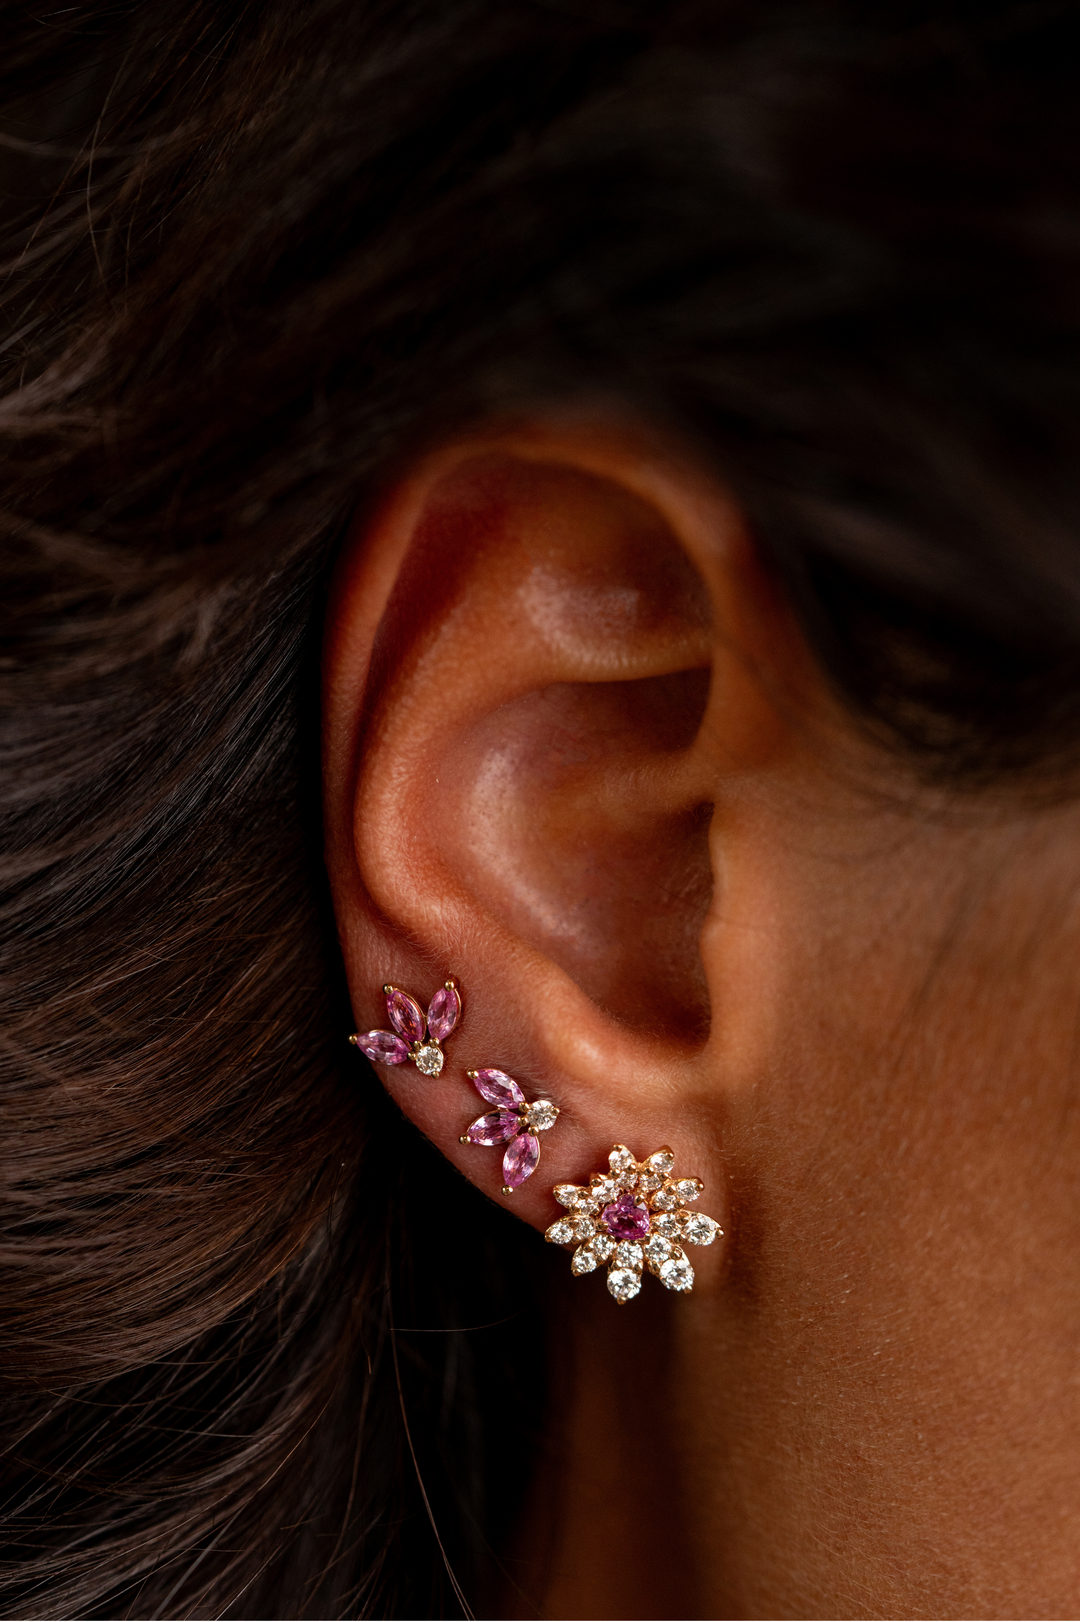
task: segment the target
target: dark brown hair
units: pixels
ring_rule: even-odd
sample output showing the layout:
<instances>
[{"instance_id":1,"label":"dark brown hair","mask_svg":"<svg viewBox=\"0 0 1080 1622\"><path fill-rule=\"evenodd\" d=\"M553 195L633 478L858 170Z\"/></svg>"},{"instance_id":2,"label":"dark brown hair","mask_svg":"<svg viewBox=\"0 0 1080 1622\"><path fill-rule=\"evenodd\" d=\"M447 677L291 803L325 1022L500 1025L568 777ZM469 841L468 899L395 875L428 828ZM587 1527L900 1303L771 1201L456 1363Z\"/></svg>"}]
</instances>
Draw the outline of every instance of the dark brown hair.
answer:
<instances>
[{"instance_id":1,"label":"dark brown hair","mask_svg":"<svg viewBox=\"0 0 1080 1622\"><path fill-rule=\"evenodd\" d=\"M535 1240L480 1200L400 1118L344 1041L351 1021L320 866L316 672L324 582L345 522L411 452L464 418L584 395L614 397L675 428L734 484L821 660L855 716L925 772L969 788L1074 763L1080 726L1077 7L1066 3L562 0L144 0L43 13L4 7L3 588L4 991L0 1368L4 1421L2 1606L9 1617L435 1615L484 1602L515 1501L491 1486L516 1388L542 1379L544 1279Z\"/></svg>"}]
</instances>

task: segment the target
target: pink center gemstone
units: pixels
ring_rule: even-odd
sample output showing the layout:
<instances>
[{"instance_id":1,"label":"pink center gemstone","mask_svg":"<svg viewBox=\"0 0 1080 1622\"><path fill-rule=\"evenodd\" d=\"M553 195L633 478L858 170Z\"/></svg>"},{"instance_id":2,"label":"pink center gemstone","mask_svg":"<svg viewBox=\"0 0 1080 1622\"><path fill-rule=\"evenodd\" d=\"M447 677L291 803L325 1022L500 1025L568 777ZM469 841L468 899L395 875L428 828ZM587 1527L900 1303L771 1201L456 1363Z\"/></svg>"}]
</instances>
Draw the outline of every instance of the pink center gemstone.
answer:
<instances>
[{"instance_id":1,"label":"pink center gemstone","mask_svg":"<svg viewBox=\"0 0 1080 1622\"><path fill-rule=\"evenodd\" d=\"M622 1193L612 1204L605 1207L601 1214L601 1219L611 1235L618 1240L640 1240L650 1231L650 1218L648 1210L632 1193Z\"/></svg>"}]
</instances>

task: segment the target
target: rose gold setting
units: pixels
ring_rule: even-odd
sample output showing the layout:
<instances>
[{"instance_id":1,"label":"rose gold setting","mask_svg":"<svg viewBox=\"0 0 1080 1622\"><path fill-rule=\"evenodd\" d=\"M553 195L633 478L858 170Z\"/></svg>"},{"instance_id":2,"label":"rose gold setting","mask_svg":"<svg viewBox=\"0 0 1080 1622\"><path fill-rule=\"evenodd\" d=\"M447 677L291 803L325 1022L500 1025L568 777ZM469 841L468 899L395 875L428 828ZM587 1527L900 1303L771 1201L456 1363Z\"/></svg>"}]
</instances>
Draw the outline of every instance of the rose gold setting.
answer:
<instances>
[{"instance_id":1,"label":"rose gold setting","mask_svg":"<svg viewBox=\"0 0 1080 1622\"><path fill-rule=\"evenodd\" d=\"M695 1277L682 1245L709 1245L724 1231L712 1217L686 1208L702 1194L704 1185L697 1177L681 1178L674 1176L675 1155L666 1145L638 1162L624 1145L616 1144L609 1153L609 1171L591 1174L588 1186L559 1184L551 1192L565 1211L546 1231L547 1242L575 1246L570 1268L577 1277L608 1264L607 1288L617 1302L624 1305L639 1292L645 1267L667 1288L683 1295L691 1291Z\"/></svg>"},{"instance_id":2,"label":"rose gold setting","mask_svg":"<svg viewBox=\"0 0 1080 1622\"><path fill-rule=\"evenodd\" d=\"M434 995L426 1012L411 994L391 984L382 986L392 1031L376 1030L351 1035L348 1040L374 1062L395 1066L410 1060L422 1074L433 1078L441 1073L444 1063L442 1044L459 1025L462 1015L462 1004L460 988L455 978L451 976Z\"/></svg>"},{"instance_id":3,"label":"rose gold setting","mask_svg":"<svg viewBox=\"0 0 1080 1622\"><path fill-rule=\"evenodd\" d=\"M482 1097L497 1108L475 1119L458 1141L488 1147L506 1143L503 1159L504 1184L501 1191L507 1197L536 1171L541 1147L536 1133L549 1130L554 1124L561 1110L550 1100L544 1098L527 1101L519 1084L505 1072L497 1069L468 1070L467 1075Z\"/></svg>"}]
</instances>

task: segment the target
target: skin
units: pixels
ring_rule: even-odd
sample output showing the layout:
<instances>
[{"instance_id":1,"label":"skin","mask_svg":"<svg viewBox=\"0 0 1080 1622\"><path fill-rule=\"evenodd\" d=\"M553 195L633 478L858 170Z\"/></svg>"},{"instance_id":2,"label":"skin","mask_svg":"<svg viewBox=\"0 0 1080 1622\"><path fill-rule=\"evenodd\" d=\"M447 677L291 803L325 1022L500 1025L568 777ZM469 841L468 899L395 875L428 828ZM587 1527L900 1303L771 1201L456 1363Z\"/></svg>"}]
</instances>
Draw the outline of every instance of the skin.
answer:
<instances>
[{"instance_id":1,"label":"skin","mask_svg":"<svg viewBox=\"0 0 1080 1622\"><path fill-rule=\"evenodd\" d=\"M358 1027L383 1024L379 988L388 978L427 998L450 971L465 987L466 1017L436 1083L407 1066L380 1072L403 1110L481 1190L501 1203L498 1153L457 1142L478 1106L464 1069L496 1063L563 1108L533 1179L511 1197L512 1210L541 1233L558 1213L549 1189L602 1168L615 1141L641 1155L669 1143L726 1237L693 1257L694 1293L675 1297L648 1276L638 1299L619 1308L596 1276L566 1281L551 1347L557 1396L523 1526L507 1554L508 1586L494 1615L560 1617L1073 1617L1080 1606L1080 1127L1076 1087L1080 969L1080 811L1074 801L930 790L838 706L756 559L736 502L681 450L628 421L582 416L478 429L417 462L357 528L335 581L327 633L324 716L327 857Z\"/></svg>"}]
</instances>

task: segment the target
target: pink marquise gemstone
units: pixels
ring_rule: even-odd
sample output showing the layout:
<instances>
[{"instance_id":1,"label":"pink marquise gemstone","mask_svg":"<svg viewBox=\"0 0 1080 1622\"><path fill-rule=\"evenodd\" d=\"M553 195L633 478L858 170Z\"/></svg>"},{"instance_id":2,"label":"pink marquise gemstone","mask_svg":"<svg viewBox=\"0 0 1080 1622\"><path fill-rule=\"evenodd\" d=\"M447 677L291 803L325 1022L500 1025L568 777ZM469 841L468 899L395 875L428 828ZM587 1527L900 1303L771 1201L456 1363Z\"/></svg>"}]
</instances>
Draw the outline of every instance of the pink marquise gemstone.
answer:
<instances>
[{"instance_id":1,"label":"pink marquise gemstone","mask_svg":"<svg viewBox=\"0 0 1080 1622\"><path fill-rule=\"evenodd\" d=\"M486 1146L492 1146L510 1140L521 1128L521 1119L517 1112L501 1110L480 1116L469 1126L466 1136L471 1143Z\"/></svg>"},{"instance_id":2,"label":"pink marquise gemstone","mask_svg":"<svg viewBox=\"0 0 1080 1622\"><path fill-rule=\"evenodd\" d=\"M524 1095L520 1087L509 1075L494 1069L478 1070L473 1078L474 1084L478 1092L488 1101L504 1108L514 1108L524 1103Z\"/></svg>"},{"instance_id":3,"label":"pink marquise gemstone","mask_svg":"<svg viewBox=\"0 0 1080 1622\"><path fill-rule=\"evenodd\" d=\"M414 999L405 992L396 989L387 994L386 1000L389 1018L396 1031L409 1042L420 1042L424 1036L425 1022L423 1011Z\"/></svg>"},{"instance_id":4,"label":"pink marquise gemstone","mask_svg":"<svg viewBox=\"0 0 1080 1622\"><path fill-rule=\"evenodd\" d=\"M537 1166L540 1154L540 1145L536 1136L528 1132L521 1132L511 1140L503 1157L503 1175L505 1187L514 1188L518 1187L531 1175Z\"/></svg>"},{"instance_id":5,"label":"pink marquise gemstone","mask_svg":"<svg viewBox=\"0 0 1080 1622\"><path fill-rule=\"evenodd\" d=\"M623 1193L617 1200L605 1207L601 1214L601 1220L615 1239L622 1241L635 1241L644 1238L650 1229L650 1217L647 1209L632 1193Z\"/></svg>"},{"instance_id":6,"label":"pink marquise gemstone","mask_svg":"<svg viewBox=\"0 0 1080 1622\"><path fill-rule=\"evenodd\" d=\"M380 1030L357 1034L355 1045L372 1061L395 1065L405 1062L409 1055L409 1047L400 1036Z\"/></svg>"},{"instance_id":7,"label":"pink marquise gemstone","mask_svg":"<svg viewBox=\"0 0 1080 1622\"><path fill-rule=\"evenodd\" d=\"M427 1012L427 1023L429 1035L433 1040L441 1042L451 1033L458 1023L461 1011L460 996L455 988L444 986L437 991L432 999Z\"/></svg>"}]
</instances>

